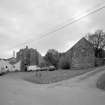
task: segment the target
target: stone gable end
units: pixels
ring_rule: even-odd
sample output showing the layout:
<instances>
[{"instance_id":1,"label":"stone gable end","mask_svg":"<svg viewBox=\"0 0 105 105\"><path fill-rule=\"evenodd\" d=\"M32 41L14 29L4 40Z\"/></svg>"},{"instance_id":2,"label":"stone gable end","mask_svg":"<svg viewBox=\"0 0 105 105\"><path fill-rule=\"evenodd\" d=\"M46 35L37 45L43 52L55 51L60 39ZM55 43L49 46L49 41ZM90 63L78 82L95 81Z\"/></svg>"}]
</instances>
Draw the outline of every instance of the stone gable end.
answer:
<instances>
[{"instance_id":1,"label":"stone gable end","mask_svg":"<svg viewBox=\"0 0 105 105\"><path fill-rule=\"evenodd\" d=\"M80 39L67 53L67 57L68 55L70 59L69 62L70 60L70 65L71 69L82 69L94 67L95 63L95 51L94 53L93 45L84 38Z\"/></svg>"}]
</instances>

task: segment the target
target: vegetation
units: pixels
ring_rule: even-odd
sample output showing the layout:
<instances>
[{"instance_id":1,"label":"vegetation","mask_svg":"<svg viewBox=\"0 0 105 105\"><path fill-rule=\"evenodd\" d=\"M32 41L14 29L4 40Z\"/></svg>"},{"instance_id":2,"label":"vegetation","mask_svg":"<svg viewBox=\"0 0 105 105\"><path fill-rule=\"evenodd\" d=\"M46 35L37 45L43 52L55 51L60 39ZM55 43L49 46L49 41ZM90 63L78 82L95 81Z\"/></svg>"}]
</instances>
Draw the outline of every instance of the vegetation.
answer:
<instances>
[{"instance_id":1,"label":"vegetation","mask_svg":"<svg viewBox=\"0 0 105 105\"><path fill-rule=\"evenodd\" d=\"M94 69L79 70L64 70L58 69L60 70L50 71L41 71L27 72L22 72L12 73L8 73L8 75L3 75L6 76L10 76L10 77L22 79L29 82L41 84L48 84L58 82L64 80L66 80L72 78L76 76L78 76L93 70Z\"/></svg>"},{"instance_id":2,"label":"vegetation","mask_svg":"<svg viewBox=\"0 0 105 105\"><path fill-rule=\"evenodd\" d=\"M52 66L53 66L58 69L58 68L65 69L70 69L70 60L69 62L68 57L66 57L64 53L60 53L54 49L49 49L45 56L44 57L40 57L42 60L40 64L39 61L39 51L38 53L36 49L29 49L26 45L26 48L25 49L21 49L17 54L17 60L21 60L22 61L22 65L21 69L24 70L25 70L26 66L31 65L37 65L41 67ZM91 45L93 46L95 53L96 60L95 62L95 66L101 65L102 64L103 66L104 62L103 58L105 58L105 32L102 30L97 30L93 33L91 33L87 34L87 37L88 41L92 43ZM45 62L42 62L43 61Z\"/></svg>"},{"instance_id":3,"label":"vegetation","mask_svg":"<svg viewBox=\"0 0 105 105\"><path fill-rule=\"evenodd\" d=\"M62 56L59 61L59 65L58 63L59 68L64 69L70 69L70 64L68 58L64 56Z\"/></svg>"},{"instance_id":4,"label":"vegetation","mask_svg":"<svg viewBox=\"0 0 105 105\"><path fill-rule=\"evenodd\" d=\"M58 68L58 64L60 56L60 54L58 53L59 52L53 49L51 49L49 50L48 51L45 56L44 59L47 60L45 61L50 63L48 64L55 66L57 68Z\"/></svg>"},{"instance_id":5,"label":"vegetation","mask_svg":"<svg viewBox=\"0 0 105 105\"><path fill-rule=\"evenodd\" d=\"M59 69L61 70L49 71L41 71L35 72L31 74L24 78L24 80L35 83L42 84L48 84L58 82L60 81L69 79L74 77L77 76L81 75L90 71L94 69L79 70L63 70Z\"/></svg>"},{"instance_id":6,"label":"vegetation","mask_svg":"<svg viewBox=\"0 0 105 105\"><path fill-rule=\"evenodd\" d=\"M105 74L103 74L97 81L96 86L100 89L105 90Z\"/></svg>"},{"instance_id":7,"label":"vegetation","mask_svg":"<svg viewBox=\"0 0 105 105\"><path fill-rule=\"evenodd\" d=\"M101 58L105 57L104 51L105 45L105 32L102 30L97 30L93 33L91 33L87 34L87 38L93 45L95 51L95 55L97 58Z\"/></svg>"}]
</instances>

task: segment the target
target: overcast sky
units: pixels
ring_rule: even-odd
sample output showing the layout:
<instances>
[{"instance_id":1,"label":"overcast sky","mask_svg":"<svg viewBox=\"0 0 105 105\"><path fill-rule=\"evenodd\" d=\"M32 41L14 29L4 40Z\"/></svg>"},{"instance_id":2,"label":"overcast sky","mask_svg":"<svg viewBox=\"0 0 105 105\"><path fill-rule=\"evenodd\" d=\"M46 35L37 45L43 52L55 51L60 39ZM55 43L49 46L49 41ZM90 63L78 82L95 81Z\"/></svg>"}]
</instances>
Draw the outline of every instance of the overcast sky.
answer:
<instances>
[{"instance_id":1,"label":"overcast sky","mask_svg":"<svg viewBox=\"0 0 105 105\"><path fill-rule=\"evenodd\" d=\"M12 55L12 51L16 49L24 48L26 44L30 47L36 48L41 54L45 54L47 50L52 48L56 49L61 52L65 51L71 47L74 43L87 33L92 32L97 29L103 29L105 32L105 8L100 11L94 14L84 18L74 24L71 25L63 29L44 38L42 38L44 34L53 30L71 21L71 19L74 19L87 13L87 9L88 10L92 8L97 8L100 3L102 3L102 5L105 5L105 3L102 2L105 0L0 0L0 57L11 57ZM28 43L23 45L21 43L27 42L25 41L28 41Z\"/></svg>"}]
</instances>

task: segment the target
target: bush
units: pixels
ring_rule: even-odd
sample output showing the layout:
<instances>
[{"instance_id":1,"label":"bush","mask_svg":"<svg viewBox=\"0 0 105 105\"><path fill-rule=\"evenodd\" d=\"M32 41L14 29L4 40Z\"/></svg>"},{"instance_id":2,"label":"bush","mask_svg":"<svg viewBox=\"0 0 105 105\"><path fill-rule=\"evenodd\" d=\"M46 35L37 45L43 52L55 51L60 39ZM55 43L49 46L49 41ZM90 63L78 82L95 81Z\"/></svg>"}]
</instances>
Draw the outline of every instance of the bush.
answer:
<instances>
[{"instance_id":1,"label":"bush","mask_svg":"<svg viewBox=\"0 0 105 105\"><path fill-rule=\"evenodd\" d=\"M61 57L59 61L59 65L58 63L59 68L64 69L70 69L70 65L69 60L65 57Z\"/></svg>"},{"instance_id":2,"label":"bush","mask_svg":"<svg viewBox=\"0 0 105 105\"><path fill-rule=\"evenodd\" d=\"M60 56L59 52L53 49L50 49L46 54L44 58L48 63L56 67L57 68L58 68L58 64Z\"/></svg>"},{"instance_id":3,"label":"bush","mask_svg":"<svg viewBox=\"0 0 105 105\"><path fill-rule=\"evenodd\" d=\"M43 62L38 65L38 66L42 68L42 67L46 67L46 63Z\"/></svg>"},{"instance_id":4,"label":"bush","mask_svg":"<svg viewBox=\"0 0 105 105\"><path fill-rule=\"evenodd\" d=\"M105 90L105 74L103 74L97 81L96 86L97 84L97 88L104 90Z\"/></svg>"}]
</instances>

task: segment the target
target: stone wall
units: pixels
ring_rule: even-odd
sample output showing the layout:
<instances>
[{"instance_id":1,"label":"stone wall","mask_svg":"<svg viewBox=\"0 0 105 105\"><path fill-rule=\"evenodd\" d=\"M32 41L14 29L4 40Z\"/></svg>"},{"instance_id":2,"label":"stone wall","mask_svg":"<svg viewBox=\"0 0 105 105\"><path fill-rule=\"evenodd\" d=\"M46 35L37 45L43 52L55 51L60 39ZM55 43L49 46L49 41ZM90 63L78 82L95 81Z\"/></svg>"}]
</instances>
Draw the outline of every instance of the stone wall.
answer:
<instances>
[{"instance_id":1,"label":"stone wall","mask_svg":"<svg viewBox=\"0 0 105 105\"><path fill-rule=\"evenodd\" d=\"M99 66L105 65L105 59L101 58L95 58L95 65L96 67Z\"/></svg>"}]
</instances>

